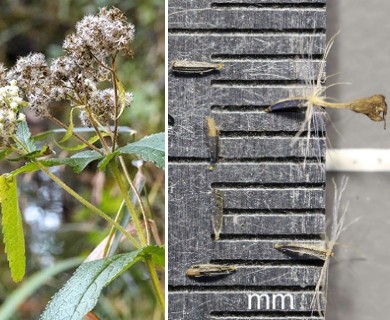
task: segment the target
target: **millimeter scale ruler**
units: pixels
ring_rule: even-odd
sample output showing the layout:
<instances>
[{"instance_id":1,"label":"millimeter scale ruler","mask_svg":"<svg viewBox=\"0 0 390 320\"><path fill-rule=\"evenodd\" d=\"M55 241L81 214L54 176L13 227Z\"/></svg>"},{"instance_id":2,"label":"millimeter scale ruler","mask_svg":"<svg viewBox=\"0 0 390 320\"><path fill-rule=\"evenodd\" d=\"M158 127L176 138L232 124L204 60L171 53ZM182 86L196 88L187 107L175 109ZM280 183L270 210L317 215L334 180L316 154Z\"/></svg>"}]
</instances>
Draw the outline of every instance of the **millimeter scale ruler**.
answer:
<instances>
[{"instance_id":1,"label":"millimeter scale ruler","mask_svg":"<svg viewBox=\"0 0 390 320\"><path fill-rule=\"evenodd\" d=\"M275 249L276 244L294 242L324 245L323 238L325 231L325 131L307 140L304 136L291 143L304 118L304 111L266 113L265 108L278 100L303 91L308 75L306 66L311 65L315 70L324 51L326 39L325 0L234 0L168 0L169 98L169 133L168 256L169 320L222 319L248 320L263 319L322 319L311 303L323 262L309 256L289 256Z\"/></svg>"}]
</instances>

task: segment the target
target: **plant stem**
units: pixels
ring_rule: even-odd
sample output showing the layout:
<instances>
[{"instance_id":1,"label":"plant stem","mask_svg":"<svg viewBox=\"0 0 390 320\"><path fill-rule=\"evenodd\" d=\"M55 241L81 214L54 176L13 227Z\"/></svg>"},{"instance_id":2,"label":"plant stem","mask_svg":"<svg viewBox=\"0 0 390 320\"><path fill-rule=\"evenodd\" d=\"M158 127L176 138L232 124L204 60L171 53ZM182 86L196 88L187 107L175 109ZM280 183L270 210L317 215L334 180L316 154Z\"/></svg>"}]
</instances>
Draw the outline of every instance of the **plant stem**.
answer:
<instances>
[{"instance_id":1,"label":"plant stem","mask_svg":"<svg viewBox=\"0 0 390 320\"><path fill-rule=\"evenodd\" d=\"M157 298L161 306L161 307L164 314L165 306L164 295L161 287L160 284L156 270L156 268L151 258L152 257L146 257L145 262L151 277L151 279L154 289L155 289Z\"/></svg>"},{"instance_id":2,"label":"plant stem","mask_svg":"<svg viewBox=\"0 0 390 320\"><path fill-rule=\"evenodd\" d=\"M72 134L75 137L85 144L90 148L98 152L103 155L103 152L98 148L92 144L90 143L84 138L78 134L73 131ZM57 125L62 128L66 130L68 130L68 127L62 122L58 119L51 115L50 115L47 117Z\"/></svg>"},{"instance_id":3,"label":"plant stem","mask_svg":"<svg viewBox=\"0 0 390 320\"><path fill-rule=\"evenodd\" d=\"M115 228L113 227L111 227L109 234L107 238L107 242L103 252L103 256L106 257L110 248L112 245L112 240L114 236L115 232ZM123 215L123 208L125 204L125 203L123 200L119 208L115 217L115 221L119 223Z\"/></svg>"},{"instance_id":4,"label":"plant stem","mask_svg":"<svg viewBox=\"0 0 390 320\"><path fill-rule=\"evenodd\" d=\"M130 198L128 191L122 179L121 175L117 166L115 162L111 162L109 165L115 178L120 189L123 195L127 206L132 217L133 222L136 229L142 246L147 246L148 244L147 242L135 209ZM145 261L146 265L151 277L152 283L156 293L157 298L160 304L163 311L164 311L165 307L164 297L157 274L155 265L154 264L150 257L146 257Z\"/></svg>"},{"instance_id":5,"label":"plant stem","mask_svg":"<svg viewBox=\"0 0 390 320\"><path fill-rule=\"evenodd\" d=\"M147 243L150 244L150 228L147 215L146 212L145 207L141 198L140 194L137 189L134 185L132 180L126 167L126 165L122 156L118 156L119 160L124 173L126 178L128 182L138 201L144 221L146 235ZM141 168L138 169L141 170Z\"/></svg>"},{"instance_id":6,"label":"plant stem","mask_svg":"<svg viewBox=\"0 0 390 320\"><path fill-rule=\"evenodd\" d=\"M92 204L81 196L56 176L46 167L38 161L34 161L43 172L44 172L55 182L67 192L93 212L97 214L104 219L121 232L132 242L135 247L140 248L140 243L132 236L121 226L104 212Z\"/></svg>"},{"instance_id":7,"label":"plant stem","mask_svg":"<svg viewBox=\"0 0 390 320\"><path fill-rule=\"evenodd\" d=\"M118 136L118 127L119 123L118 114L119 109L118 100L118 90L116 74L115 65L115 57L116 59L115 55L112 60L112 66L111 71L112 83L114 91L115 106L114 121L114 133L112 143L112 152L114 152L116 147L116 144Z\"/></svg>"},{"instance_id":8,"label":"plant stem","mask_svg":"<svg viewBox=\"0 0 390 320\"><path fill-rule=\"evenodd\" d=\"M85 108L87 112L90 119L91 123L95 130L106 153L107 156L110 152L109 148L97 125L92 112L88 106L87 104Z\"/></svg>"},{"instance_id":9,"label":"plant stem","mask_svg":"<svg viewBox=\"0 0 390 320\"><path fill-rule=\"evenodd\" d=\"M133 205L131 200L127 189L123 181L120 173L116 163L113 160L109 165L111 170L120 189L125 201L131 215L132 216L132 220L137 231L141 244L141 246L146 246L147 242L143 231L136 211Z\"/></svg>"}]
</instances>

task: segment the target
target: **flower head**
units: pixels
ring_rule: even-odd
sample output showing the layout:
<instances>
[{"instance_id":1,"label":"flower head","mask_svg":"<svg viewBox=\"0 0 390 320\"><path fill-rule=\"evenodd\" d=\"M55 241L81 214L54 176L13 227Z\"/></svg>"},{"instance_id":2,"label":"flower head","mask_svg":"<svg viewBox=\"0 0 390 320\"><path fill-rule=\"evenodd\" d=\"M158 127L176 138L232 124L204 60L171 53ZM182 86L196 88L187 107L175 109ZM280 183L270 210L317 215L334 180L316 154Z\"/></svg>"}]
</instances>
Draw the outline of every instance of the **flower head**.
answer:
<instances>
[{"instance_id":1,"label":"flower head","mask_svg":"<svg viewBox=\"0 0 390 320\"><path fill-rule=\"evenodd\" d=\"M102 8L98 15L90 15L83 18L76 26L76 33L68 36L64 42L63 47L71 56L77 60L80 65L89 65L94 57L103 63L107 58L115 55L119 52L126 54L132 54L129 45L134 40L134 25L128 23L123 13L115 7L110 9Z\"/></svg>"},{"instance_id":2,"label":"flower head","mask_svg":"<svg viewBox=\"0 0 390 320\"><path fill-rule=\"evenodd\" d=\"M20 113L20 110L29 104L21 98L20 94L20 90L15 79L7 85L0 88L0 136L3 145L6 145L11 137L15 134L17 122L26 120L25 119L24 113Z\"/></svg>"},{"instance_id":3,"label":"flower head","mask_svg":"<svg viewBox=\"0 0 390 320\"><path fill-rule=\"evenodd\" d=\"M19 58L15 65L8 73L7 78L11 81L16 81L18 85L23 91L29 103L29 107L34 111L37 116L44 117L48 115L48 107L51 100L50 91L51 83L50 74L50 70L47 64L45 57L42 53L32 53L25 57Z\"/></svg>"}]
</instances>

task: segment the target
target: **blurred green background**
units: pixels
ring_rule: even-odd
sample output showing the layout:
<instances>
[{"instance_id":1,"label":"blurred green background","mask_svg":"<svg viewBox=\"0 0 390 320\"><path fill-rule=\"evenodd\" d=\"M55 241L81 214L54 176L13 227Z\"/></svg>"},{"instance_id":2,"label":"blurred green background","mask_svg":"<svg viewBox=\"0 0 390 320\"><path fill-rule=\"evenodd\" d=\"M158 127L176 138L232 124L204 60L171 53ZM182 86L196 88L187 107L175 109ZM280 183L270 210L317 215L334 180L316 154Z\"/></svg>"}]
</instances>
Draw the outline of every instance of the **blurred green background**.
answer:
<instances>
[{"instance_id":1,"label":"blurred green background","mask_svg":"<svg viewBox=\"0 0 390 320\"><path fill-rule=\"evenodd\" d=\"M137 131L135 140L152 133L164 131L164 53L165 49L164 30L164 0L107 1L69 0L50 1L46 0L1 0L0 5L0 60L10 68L19 56L24 56L31 52L43 52L48 59L62 55L62 43L65 35L74 31L75 23L85 15L97 13L100 6L115 6L121 9L136 28L136 35L132 47L134 54L133 59L123 58L119 61L119 76L126 89L134 93L134 103L121 119L121 125L128 126ZM105 222L94 216L63 192L44 175L38 173L25 175L19 181L20 205L24 215L27 244L27 278L36 271L42 270L66 258L88 255L107 233L108 229ZM121 276L105 289L95 310L100 319L162 319L147 278L147 273L141 264L131 271ZM114 215L121 200L120 194L111 180L98 172L96 165L92 164L80 175L73 174L69 169L57 168L55 173L63 179L80 193L108 213ZM160 237L164 240L164 172L147 163L143 171L146 177L146 186L143 197L158 227ZM50 298L72 274L72 269L49 281L21 305L18 312L9 319L36 319ZM6 300L10 293L23 284L15 284L11 281L4 253L4 246L0 244L0 304ZM33 133L52 128L45 120L37 119L29 115L28 119ZM59 105L52 109L56 116L68 122L69 109L64 105ZM1 162L1 173L11 169L9 164ZM130 170L134 175L135 169L131 165L131 159L126 159ZM132 250L127 247L120 247L121 251Z\"/></svg>"}]
</instances>

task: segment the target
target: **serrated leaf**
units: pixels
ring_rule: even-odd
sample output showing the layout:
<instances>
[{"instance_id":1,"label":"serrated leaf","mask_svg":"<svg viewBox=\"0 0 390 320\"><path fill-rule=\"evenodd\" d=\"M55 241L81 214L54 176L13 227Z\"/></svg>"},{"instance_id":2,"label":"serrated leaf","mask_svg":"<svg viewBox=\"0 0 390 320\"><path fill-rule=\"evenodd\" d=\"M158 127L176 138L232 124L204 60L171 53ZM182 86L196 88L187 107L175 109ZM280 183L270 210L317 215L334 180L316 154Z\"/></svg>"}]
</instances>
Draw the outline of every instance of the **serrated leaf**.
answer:
<instances>
[{"instance_id":1,"label":"serrated leaf","mask_svg":"<svg viewBox=\"0 0 390 320\"><path fill-rule=\"evenodd\" d=\"M79 173L84 170L86 166L90 163L94 161L102 158L103 156L96 151L92 150L87 150L89 151L84 151L74 154L71 158L59 159L63 164L69 165L73 169L75 173Z\"/></svg>"},{"instance_id":2,"label":"serrated leaf","mask_svg":"<svg viewBox=\"0 0 390 320\"><path fill-rule=\"evenodd\" d=\"M16 131L16 136L22 145L23 146L19 146L23 149L28 149L25 151L32 152L33 152L37 150L37 148L34 141L31 137L31 134L26 121L23 121L18 124Z\"/></svg>"},{"instance_id":3,"label":"serrated leaf","mask_svg":"<svg viewBox=\"0 0 390 320\"><path fill-rule=\"evenodd\" d=\"M3 239L5 246L5 250L11 271L11 275L14 281L18 282L22 280L25 273L26 260L25 257L25 243L23 230L22 219L18 204L17 187L16 177L4 175L0 175L0 199L2 210L2 227L4 236Z\"/></svg>"},{"instance_id":4,"label":"serrated leaf","mask_svg":"<svg viewBox=\"0 0 390 320\"><path fill-rule=\"evenodd\" d=\"M164 250L162 247L150 246L129 253L117 255L110 258L92 261L83 264L79 267L71 278L58 293L57 292L47 306L44 312L39 319L44 320L60 319L63 320L81 320L83 316L93 309L103 288L138 261L142 260L147 254L155 260L159 261L164 254Z\"/></svg>"},{"instance_id":5,"label":"serrated leaf","mask_svg":"<svg viewBox=\"0 0 390 320\"><path fill-rule=\"evenodd\" d=\"M123 147L118 149L122 154L134 154L146 161L151 161L158 167L164 169L165 163L165 133L158 133L146 137L138 141L129 144Z\"/></svg>"}]
</instances>

